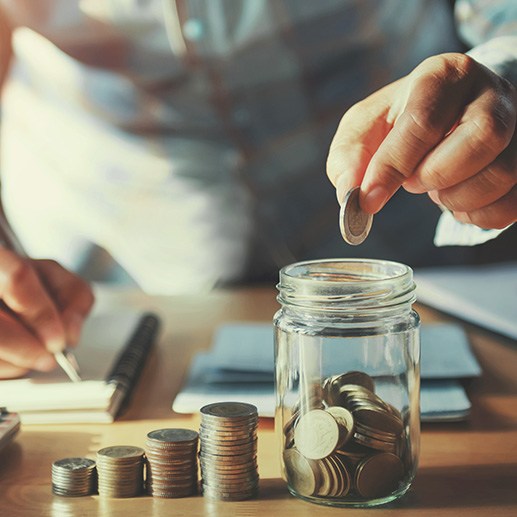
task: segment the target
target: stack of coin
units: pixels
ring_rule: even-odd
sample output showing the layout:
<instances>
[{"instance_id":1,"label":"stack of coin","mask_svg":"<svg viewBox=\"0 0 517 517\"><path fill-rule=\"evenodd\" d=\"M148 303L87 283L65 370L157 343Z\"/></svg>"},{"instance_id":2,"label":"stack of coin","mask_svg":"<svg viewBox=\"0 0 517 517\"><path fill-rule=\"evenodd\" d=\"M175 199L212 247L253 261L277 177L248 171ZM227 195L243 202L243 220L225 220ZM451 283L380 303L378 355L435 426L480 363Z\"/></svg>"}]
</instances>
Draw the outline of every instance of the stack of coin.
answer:
<instances>
[{"instance_id":1,"label":"stack of coin","mask_svg":"<svg viewBox=\"0 0 517 517\"><path fill-rule=\"evenodd\" d=\"M258 412L256 407L250 404L235 402L226 402L207 405L201 408L200 443L200 451L199 455L202 475L203 495L220 500L234 501L248 499L255 496L258 491L257 438Z\"/></svg>"},{"instance_id":2,"label":"stack of coin","mask_svg":"<svg viewBox=\"0 0 517 517\"><path fill-rule=\"evenodd\" d=\"M130 446L113 446L101 449L97 453L97 463L98 485L99 495L109 497L121 498L138 496L142 493L143 484L144 450L138 447Z\"/></svg>"},{"instance_id":3,"label":"stack of coin","mask_svg":"<svg viewBox=\"0 0 517 517\"><path fill-rule=\"evenodd\" d=\"M96 492L96 476L95 461L86 458L76 457L66 458L55 461L52 465L52 492L57 495L74 497L77 496L85 496L90 495Z\"/></svg>"},{"instance_id":4,"label":"stack of coin","mask_svg":"<svg viewBox=\"0 0 517 517\"><path fill-rule=\"evenodd\" d=\"M284 463L286 476L291 489L300 495L311 497L347 497L370 499L389 495L394 491L405 474L405 454L408 438L403 418L399 411L376 395L373 378L362 372L348 372L325 379L322 385L324 409L312 409L302 414L296 410L284 427L285 440Z\"/></svg>"},{"instance_id":5,"label":"stack of coin","mask_svg":"<svg viewBox=\"0 0 517 517\"><path fill-rule=\"evenodd\" d=\"M147 463L147 470L146 487L149 494L156 497L171 498L188 496L197 493L198 475L197 453L198 443L198 432L186 429L160 429L148 433L145 448Z\"/></svg>"}]
</instances>

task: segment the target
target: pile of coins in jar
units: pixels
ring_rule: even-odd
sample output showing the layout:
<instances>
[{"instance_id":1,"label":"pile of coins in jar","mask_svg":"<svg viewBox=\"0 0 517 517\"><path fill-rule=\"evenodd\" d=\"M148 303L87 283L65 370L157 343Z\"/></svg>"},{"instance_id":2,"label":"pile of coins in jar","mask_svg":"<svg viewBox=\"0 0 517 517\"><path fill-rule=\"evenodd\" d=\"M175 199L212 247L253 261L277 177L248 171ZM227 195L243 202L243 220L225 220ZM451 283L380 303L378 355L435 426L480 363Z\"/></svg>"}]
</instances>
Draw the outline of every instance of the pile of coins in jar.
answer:
<instances>
[{"instance_id":1,"label":"pile of coins in jar","mask_svg":"<svg viewBox=\"0 0 517 517\"><path fill-rule=\"evenodd\" d=\"M124 445L105 447L97 452L96 460L79 457L66 458L55 461L52 466L52 492L56 495L71 497L86 496L96 494L105 497L121 498L136 497L146 492L153 497L168 498L186 497L197 494L199 490L198 471L198 456L201 464L203 496L226 501L244 500L256 496L258 491L257 436L258 415L256 406L237 402L223 402L206 406L201 409L202 419L200 433L187 429L161 429L148 432L144 448Z\"/></svg>"},{"instance_id":2,"label":"pile of coins in jar","mask_svg":"<svg viewBox=\"0 0 517 517\"><path fill-rule=\"evenodd\" d=\"M306 412L296 407L291 418L284 426L285 440L283 458L288 485L296 494L310 498L338 498L360 500L380 498L390 495L397 489L405 474L407 443L408 438L402 416L398 410L375 394L374 383L371 377L362 372L348 372L327 378L320 387L319 396L312 399Z\"/></svg>"}]
</instances>

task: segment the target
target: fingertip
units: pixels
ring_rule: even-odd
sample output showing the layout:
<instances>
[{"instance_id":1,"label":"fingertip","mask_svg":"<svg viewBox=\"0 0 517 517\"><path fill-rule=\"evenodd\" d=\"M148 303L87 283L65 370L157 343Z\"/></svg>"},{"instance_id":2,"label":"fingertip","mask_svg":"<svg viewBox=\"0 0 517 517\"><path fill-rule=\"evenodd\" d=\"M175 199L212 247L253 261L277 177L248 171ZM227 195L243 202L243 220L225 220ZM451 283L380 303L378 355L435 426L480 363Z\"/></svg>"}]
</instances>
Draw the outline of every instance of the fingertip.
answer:
<instances>
[{"instance_id":1,"label":"fingertip","mask_svg":"<svg viewBox=\"0 0 517 517\"><path fill-rule=\"evenodd\" d=\"M66 348L67 344L64 338L60 336L52 336L45 339L46 348L49 352L54 353L63 351Z\"/></svg>"}]
</instances>

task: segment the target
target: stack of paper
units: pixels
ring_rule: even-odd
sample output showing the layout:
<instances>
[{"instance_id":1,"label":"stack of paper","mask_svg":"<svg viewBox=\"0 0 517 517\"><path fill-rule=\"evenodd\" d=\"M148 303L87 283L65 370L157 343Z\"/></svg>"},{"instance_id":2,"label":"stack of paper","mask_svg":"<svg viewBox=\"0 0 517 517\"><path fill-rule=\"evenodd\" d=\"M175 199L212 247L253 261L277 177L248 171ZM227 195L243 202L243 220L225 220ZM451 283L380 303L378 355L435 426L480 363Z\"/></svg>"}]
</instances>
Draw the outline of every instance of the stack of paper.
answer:
<instances>
[{"instance_id":1,"label":"stack of paper","mask_svg":"<svg viewBox=\"0 0 517 517\"><path fill-rule=\"evenodd\" d=\"M274 416L275 403L274 386L274 362L273 329L271 324L238 323L222 325L217 331L211 351L198 354L194 359L186 384L174 401L173 408L177 413L194 413L204 404L224 400L235 400L252 403L257 406L261 416ZM470 410L470 403L459 380L480 375L480 367L472 353L466 336L461 327L449 323L422 326L421 337L422 348L421 357L421 373L422 377L421 400L422 421L465 419ZM363 368L359 357L355 358L349 354L344 355L332 354L332 364L322 366L325 375ZM380 372L366 372L375 375Z\"/></svg>"}]
</instances>

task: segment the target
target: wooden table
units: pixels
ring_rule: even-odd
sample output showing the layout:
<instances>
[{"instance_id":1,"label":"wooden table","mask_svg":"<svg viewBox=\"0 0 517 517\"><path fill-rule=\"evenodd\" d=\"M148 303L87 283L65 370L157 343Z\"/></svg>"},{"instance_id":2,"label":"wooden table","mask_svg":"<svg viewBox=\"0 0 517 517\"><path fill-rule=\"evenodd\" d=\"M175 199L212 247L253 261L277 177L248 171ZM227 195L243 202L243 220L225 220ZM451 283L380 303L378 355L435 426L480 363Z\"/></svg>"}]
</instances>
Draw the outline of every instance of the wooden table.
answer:
<instances>
[{"instance_id":1,"label":"wooden table","mask_svg":"<svg viewBox=\"0 0 517 517\"><path fill-rule=\"evenodd\" d=\"M179 298L159 297L150 298L136 292L100 292L100 304L158 309L165 319L165 326L159 343L150 358L128 410L116 423L109 425L79 425L25 426L16 441L0 454L0 517L132 516L199 515L274 516L318 516L322 515L371 516L517 516L517 343L470 326L466 327L474 350L483 368L483 376L471 383L468 390L473 403L472 416L467 423L423 425L420 468L412 489L402 500L380 509L332 509L300 501L289 495L281 476L272 420L260 421L259 444L260 495L257 499L239 503L217 502L199 496L182 499L160 499L147 496L130 499L104 499L99 497L65 498L51 495L50 466L54 460L68 456L92 455L101 447L119 444L143 445L147 431L164 427L184 427L198 429L199 417L174 414L170 408L174 396L180 388L191 358L197 350L209 348L214 329L220 322L241 320L270 321L277 308L274 289L270 288L255 288L213 293L202 297ZM424 322L449 318L421 306L419 310Z\"/></svg>"}]
</instances>

